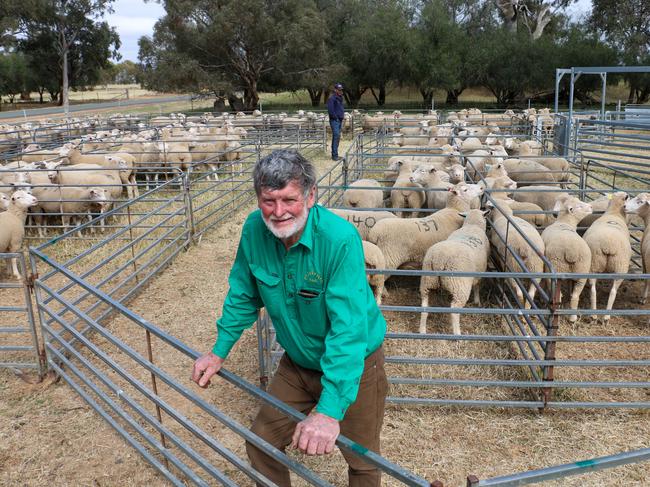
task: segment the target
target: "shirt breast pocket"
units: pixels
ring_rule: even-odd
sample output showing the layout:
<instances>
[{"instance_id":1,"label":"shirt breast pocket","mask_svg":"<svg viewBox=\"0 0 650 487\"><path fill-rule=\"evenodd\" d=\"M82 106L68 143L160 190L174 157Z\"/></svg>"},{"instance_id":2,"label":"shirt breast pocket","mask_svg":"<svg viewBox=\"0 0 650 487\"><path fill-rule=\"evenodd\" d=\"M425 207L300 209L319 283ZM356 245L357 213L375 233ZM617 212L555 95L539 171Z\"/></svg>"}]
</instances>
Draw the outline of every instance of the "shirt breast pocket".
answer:
<instances>
[{"instance_id":1,"label":"shirt breast pocket","mask_svg":"<svg viewBox=\"0 0 650 487\"><path fill-rule=\"evenodd\" d=\"M282 286L280 285L281 277L270 273L264 268L258 265L253 264L249 264L250 271L256 279L258 290L265 307L270 314L275 310L279 304L284 301L282 294Z\"/></svg>"},{"instance_id":2,"label":"shirt breast pocket","mask_svg":"<svg viewBox=\"0 0 650 487\"><path fill-rule=\"evenodd\" d=\"M301 328L307 335L321 338L326 336L327 331L327 318L326 314L324 293L320 289L306 288L300 288L296 294L296 306Z\"/></svg>"}]
</instances>

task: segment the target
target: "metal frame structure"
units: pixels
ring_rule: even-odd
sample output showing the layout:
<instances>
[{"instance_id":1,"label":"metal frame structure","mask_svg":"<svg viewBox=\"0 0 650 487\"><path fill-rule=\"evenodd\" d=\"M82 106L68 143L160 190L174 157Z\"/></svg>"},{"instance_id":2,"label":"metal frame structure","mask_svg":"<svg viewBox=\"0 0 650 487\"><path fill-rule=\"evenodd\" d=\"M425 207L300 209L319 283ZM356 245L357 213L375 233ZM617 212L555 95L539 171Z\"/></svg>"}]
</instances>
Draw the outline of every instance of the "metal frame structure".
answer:
<instances>
[{"instance_id":1,"label":"metal frame structure","mask_svg":"<svg viewBox=\"0 0 650 487\"><path fill-rule=\"evenodd\" d=\"M516 358L480 358L388 356L386 362L406 371L412 366L415 372L389 377L390 382L404 390L404 396L391 396L389 401L401 404L455 405L483 407L566 408L618 407L623 408L650 408L650 402L643 399L593 400L589 398L589 390L614 391L619 388L640 391L650 386L650 382L642 378L650 365L646 357L636 357L628 350L629 360L608 359L606 355L594 361L556 356L556 350L568 351L607 343L630 350L637 346L650 342L650 337L640 334L632 336L601 336L585 333L581 336L564 336L562 318L574 312L582 316L611 314L601 308L595 312L587 309L571 310L561 309L558 293L561 280L575 278L610 280L618 278L629 279L649 279L650 275L639 273L639 237L633 236L635 255L633 262L634 274L614 275L591 274L569 275L553 273L551 264L546 264L552 273L535 274L510 268L500 272L472 273L394 270L388 271L369 270L369 274L381 273L397 276L447 275L477 277L496 283L497 295L501 302L496 308L460 308L405 306L382 306L383 311L397 313L418 313L424 311L438 314L455 312L484 317L502 315L505 321L505 332L486 335L474 334L455 336L444 333L423 335L401 331L387 333L387 339L417 343L456 340L465 343L479 342L512 345ZM588 200L622 189L633 195L650 188L650 166L639 161L650 157L650 135L646 126L623 121L615 122L585 120L576 125L570 145L571 179L567 189ZM319 183L319 201L326 206L339 207L343 192L351 182L369 176L381 179L388 159L403 149L391 147L390 135L381 130L376 133L358 136L343 161L322 177ZM267 319L260 328L260 375L265 380L270 377L282 352ZM587 371L606 367L634 369L636 379L624 381L580 380L563 378L564 371L577 367ZM464 367L512 369L515 379L499 379L464 376L461 371ZM486 390L508 389L513 392L500 400L486 400L473 395L458 398L453 389L464 388L469 391L477 387ZM532 302L522 281L535 277L550 280L551 288L547 291L538 288L538 301ZM460 370L457 378L426 376L426 369L442 365ZM610 312L614 316L650 316L650 309L617 309ZM617 152L622 149L645 149L647 143L649 149L646 155L636 155L633 165ZM429 395L410 396L405 387L419 388L423 386L434 388ZM575 391L575 400L558 400L553 392L560 389ZM510 279L514 279L524 295L524 302L519 302ZM630 129L644 127L644 134L629 134ZM533 391L532 397L526 400L519 391ZM616 131L602 130L602 125L616 126ZM403 155L418 156L417 147ZM515 224L511 224L509 232L520 232ZM633 183L643 184L646 189L633 188ZM566 191L551 186L547 191ZM505 136L519 137L523 134L512 133ZM524 309L524 303L530 304L531 309ZM360 208L370 211L386 209ZM451 391L445 396L444 387Z\"/></svg>"}]
</instances>

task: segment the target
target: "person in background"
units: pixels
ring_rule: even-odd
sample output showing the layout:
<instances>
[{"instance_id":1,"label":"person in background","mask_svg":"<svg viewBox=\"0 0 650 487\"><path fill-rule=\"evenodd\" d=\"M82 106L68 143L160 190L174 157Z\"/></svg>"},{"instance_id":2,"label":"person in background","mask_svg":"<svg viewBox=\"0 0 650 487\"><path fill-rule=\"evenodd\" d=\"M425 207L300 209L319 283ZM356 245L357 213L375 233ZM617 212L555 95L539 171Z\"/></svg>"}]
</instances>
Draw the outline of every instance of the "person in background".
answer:
<instances>
[{"instance_id":1,"label":"person in background","mask_svg":"<svg viewBox=\"0 0 650 487\"><path fill-rule=\"evenodd\" d=\"M329 117L329 121L332 132L332 139L331 152L332 160L336 161L340 160L338 153L338 149L340 138L342 125L345 113L343 103L343 85L337 82L334 86L334 91L327 101L327 105Z\"/></svg>"},{"instance_id":2,"label":"person in background","mask_svg":"<svg viewBox=\"0 0 650 487\"><path fill-rule=\"evenodd\" d=\"M316 175L314 166L294 150L276 150L259 161L254 168L253 176L259 209L251 213L244 224L237 253L229 278L230 287L217 324L218 335L213 350L195 361L191 379L201 387L207 387L244 331L256 321L259 309L265 307L274 325L278 341L285 350L270 386L269 393L308 416L298 424L267 404L262 406L250 430L283 452L290 445L308 455L322 455L332 452L339 434L343 434L362 446L380 454L380 434L388 385L384 368L383 341L387 326L367 282L361 239L355 227L316 203ZM290 486L289 469L248 442L246 448L253 467L279 486ZM342 452L348 464L349 485L355 487L380 486L381 472L355 455Z\"/></svg>"}]
</instances>

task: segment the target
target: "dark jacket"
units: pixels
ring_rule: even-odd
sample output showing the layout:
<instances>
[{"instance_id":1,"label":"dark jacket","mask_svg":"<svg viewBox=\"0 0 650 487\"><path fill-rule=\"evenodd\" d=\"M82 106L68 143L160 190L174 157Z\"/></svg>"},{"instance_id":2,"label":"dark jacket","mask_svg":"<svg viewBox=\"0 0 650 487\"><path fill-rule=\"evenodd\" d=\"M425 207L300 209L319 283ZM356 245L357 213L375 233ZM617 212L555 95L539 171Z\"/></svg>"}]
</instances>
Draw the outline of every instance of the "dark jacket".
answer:
<instances>
[{"instance_id":1,"label":"dark jacket","mask_svg":"<svg viewBox=\"0 0 650 487\"><path fill-rule=\"evenodd\" d=\"M343 120L344 116L343 97L334 93L327 99L327 106L330 120Z\"/></svg>"}]
</instances>

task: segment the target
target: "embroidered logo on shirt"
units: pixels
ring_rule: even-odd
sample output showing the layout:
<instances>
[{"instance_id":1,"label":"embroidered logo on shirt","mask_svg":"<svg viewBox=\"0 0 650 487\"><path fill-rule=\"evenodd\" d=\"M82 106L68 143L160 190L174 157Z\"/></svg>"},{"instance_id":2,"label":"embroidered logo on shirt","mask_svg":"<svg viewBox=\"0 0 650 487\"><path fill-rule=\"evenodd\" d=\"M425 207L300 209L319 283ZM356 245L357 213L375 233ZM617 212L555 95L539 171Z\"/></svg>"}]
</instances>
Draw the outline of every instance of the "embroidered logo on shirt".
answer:
<instances>
[{"instance_id":1,"label":"embroidered logo on shirt","mask_svg":"<svg viewBox=\"0 0 650 487\"><path fill-rule=\"evenodd\" d=\"M322 284L323 279L322 278L317 272L313 271L309 271L305 273L304 278L303 276L304 281L316 284Z\"/></svg>"}]
</instances>

